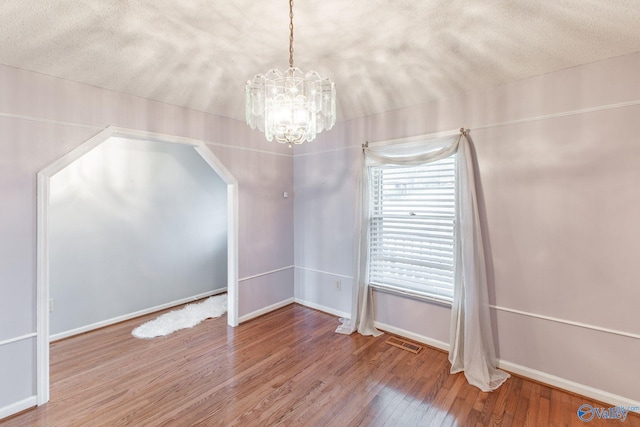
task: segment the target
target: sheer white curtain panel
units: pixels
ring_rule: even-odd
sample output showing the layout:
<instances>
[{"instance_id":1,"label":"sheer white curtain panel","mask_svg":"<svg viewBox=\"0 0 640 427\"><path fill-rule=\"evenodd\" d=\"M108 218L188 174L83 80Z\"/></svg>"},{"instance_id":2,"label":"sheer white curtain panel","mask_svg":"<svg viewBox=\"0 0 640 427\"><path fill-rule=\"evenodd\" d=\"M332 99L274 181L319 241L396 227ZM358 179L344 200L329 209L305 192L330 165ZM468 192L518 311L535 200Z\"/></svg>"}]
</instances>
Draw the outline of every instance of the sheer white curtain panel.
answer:
<instances>
[{"instance_id":1,"label":"sheer white curtain panel","mask_svg":"<svg viewBox=\"0 0 640 427\"><path fill-rule=\"evenodd\" d=\"M462 130L455 133L444 134L437 137L363 146L363 156L357 196L354 251L355 257L354 282L352 298L351 319L342 319L336 332L347 334L357 331L363 335L380 335L379 331L375 328L372 295L368 274L369 222L369 193L370 167L385 164L416 166L442 159L457 153L456 222L456 251L454 295L451 317L449 358L452 374L463 371L469 383L485 391L496 390L510 375L497 369L492 330L489 313L485 258L474 175L474 163L467 133Z\"/></svg>"}]
</instances>

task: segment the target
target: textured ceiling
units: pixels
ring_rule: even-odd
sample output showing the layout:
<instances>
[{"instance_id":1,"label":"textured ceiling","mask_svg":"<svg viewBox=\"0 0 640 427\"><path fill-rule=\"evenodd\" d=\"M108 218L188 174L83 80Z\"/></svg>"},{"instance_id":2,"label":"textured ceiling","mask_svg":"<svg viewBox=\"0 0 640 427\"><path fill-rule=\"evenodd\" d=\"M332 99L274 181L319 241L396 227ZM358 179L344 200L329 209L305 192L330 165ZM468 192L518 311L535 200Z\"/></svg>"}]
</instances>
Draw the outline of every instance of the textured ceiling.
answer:
<instances>
[{"instance_id":1,"label":"textured ceiling","mask_svg":"<svg viewBox=\"0 0 640 427\"><path fill-rule=\"evenodd\" d=\"M640 51L640 0L629 0L298 0L294 6L295 64L304 71L314 69L336 81L339 121L396 109L615 56ZM238 119L244 119L244 83L255 74L288 67L288 1L282 0L3 0L0 11L0 63L11 66Z\"/></svg>"}]
</instances>

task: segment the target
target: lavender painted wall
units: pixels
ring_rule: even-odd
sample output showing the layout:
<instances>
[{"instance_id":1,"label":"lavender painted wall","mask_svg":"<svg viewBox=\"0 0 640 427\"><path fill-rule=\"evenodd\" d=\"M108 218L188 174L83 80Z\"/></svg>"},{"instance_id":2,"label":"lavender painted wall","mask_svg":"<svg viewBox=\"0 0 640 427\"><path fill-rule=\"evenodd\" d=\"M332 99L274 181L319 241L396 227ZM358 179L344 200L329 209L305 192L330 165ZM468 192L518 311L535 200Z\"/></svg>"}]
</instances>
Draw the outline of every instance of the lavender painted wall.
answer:
<instances>
[{"instance_id":1,"label":"lavender painted wall","mask_svg":"<svg viewBox=\"0 0 640 427\"><path fill-rule=\"evenodd\" d=\"M477 150L493 261L490 295L498 355L505 366L556 377L607 393L634 402L640 401L640 383L637 379L637 356L640 352L640 312L636 309L640 296L637 258L640 253L640 146L634 126L640 116L640 53L581 66L435 102L342 123L313 143L296 148L294 159L295 214L296 297L333 313L350 306L351 290L343 285L340 292L333 287L334 274L353 277L353 247L354 201L361 144L468 127ZM450 309L389 294L375 293L376 320L387 327L426 342L439 342L448 346ZM610 329L633 335L625 336L598 330ZM585 325L578 326L547 319L548 317ZM315 275L301 274L313 270Z\"/></svg>"},{"instance_id":2,"label":"lavender painted wall","mask_svg":"<svg viewBox=\"0 0 640 427\"><path fill-rule=\"evenodd\" d=\"M0 149L0 368L0 418L30 405L35 394L35 362L36 242L36 173L109 125L203 140L238 181L239 199L239 279L248 278L239 283L241 298L239 316L250 315L246 310L273 305L293 297L293 227L293 198L282 198L283 191L292 194L292 156L287 146L266 143L260 133L250 130L241 122L4 66L0 66ZM243 286L260 289L259 299L253 300L257 294L243 291ZM283 268L291 270L289 275L268 273Z\"/></svg>"}]
</instances>

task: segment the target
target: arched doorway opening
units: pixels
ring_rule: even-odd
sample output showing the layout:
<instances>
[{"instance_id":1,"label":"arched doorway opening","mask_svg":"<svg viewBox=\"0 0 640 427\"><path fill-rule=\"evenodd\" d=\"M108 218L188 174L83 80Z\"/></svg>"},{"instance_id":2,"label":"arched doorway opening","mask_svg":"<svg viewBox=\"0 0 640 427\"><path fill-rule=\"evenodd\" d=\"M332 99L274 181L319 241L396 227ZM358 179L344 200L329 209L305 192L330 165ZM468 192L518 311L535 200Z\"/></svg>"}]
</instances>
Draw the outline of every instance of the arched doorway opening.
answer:
<instances>
[{"instance_id":1,"label":"arched doorway opening","mask_svg":"<svg viewBox=\"0 0 640 427\"><path fill-rule=\"evenodd\" d=\"M81 158L108 141L125 140L133 146L138 142L142 145L151 142L177 144L192 149L210 167L226 186L226 259L227 263L226 288L228 295L227 323L231 326L237 326L238 322L237 237L238 199L237 181L202 141L111 127L109 127L39 172L37 176L37 326L37 388L39 405L46 403L49 399L49 354L50 332L50 287L51 281L50 258L50 226L51 212L50 207L52 178Z\"/></svg>"}]
</instances>

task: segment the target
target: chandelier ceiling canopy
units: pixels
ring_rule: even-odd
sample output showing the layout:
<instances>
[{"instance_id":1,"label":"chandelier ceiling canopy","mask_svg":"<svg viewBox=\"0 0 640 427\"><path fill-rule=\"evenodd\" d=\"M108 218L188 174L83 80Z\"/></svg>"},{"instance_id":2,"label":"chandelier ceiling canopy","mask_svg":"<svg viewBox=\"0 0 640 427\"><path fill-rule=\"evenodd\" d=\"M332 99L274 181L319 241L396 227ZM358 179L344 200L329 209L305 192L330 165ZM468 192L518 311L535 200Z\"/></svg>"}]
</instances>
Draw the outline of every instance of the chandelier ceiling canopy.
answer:
<instances>
[{"instance_id":1,"label":"chandelier ceiling canopy","mask_svg":"<svg viewBox=\"0 0 640 427\"><path fill-rule=\"evenodd\" d=\"M332 128L336 120L336 93L334 83L329 79L323 77L315 71L303 72L293 65L293 0L289 0L290 18L289 68L284 71L272 69L263 74L258 74L246 83L246 122L252 129L256 128L265 133L267 141L275 140L280 143L297 144L314 140L318 133Z\"/></svg>"}]
</instances>

